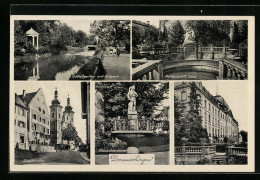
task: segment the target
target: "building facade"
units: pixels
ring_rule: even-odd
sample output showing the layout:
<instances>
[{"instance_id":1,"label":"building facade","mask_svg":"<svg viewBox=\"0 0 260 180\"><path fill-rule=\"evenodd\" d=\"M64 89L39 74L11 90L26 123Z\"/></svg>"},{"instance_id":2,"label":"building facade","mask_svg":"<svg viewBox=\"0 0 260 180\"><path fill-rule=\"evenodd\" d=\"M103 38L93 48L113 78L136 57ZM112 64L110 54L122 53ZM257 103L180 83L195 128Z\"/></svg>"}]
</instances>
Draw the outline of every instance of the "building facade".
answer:
<instances>
[{"instance_id":1,"label":"building facade","mask_svg":"<svg viewBox=\"0 0 260 180\"><path fill-rule=\"evenodd\" d=\"M27 108L28 109L27 118L27 135L28 143L30 144L34 144L49 145L50 143L50 120L48 108L45 99L44 94L41 88L39 88L38 91L30 93L26 93L24 89L22 95L18 95L18 96Z\"/></svg>"},{"instance_id":2,"label":"building facade","mask_svg":"<svg viewBox=\"0 0 260 180\"><path fill-rule=\"evenodd\" d=\"M50 128L51 126L50 132L51 130L51 144L54 145L58 144L62 144L62 106L60 105L60 101L58 99L58 92L56 88L54 95L54 99L52 101L52 105L50 107L50 112L51 124Z\"/></svg>"},{"instance_id":3,"label":"building facade","mask_svg":"<svg viewBox=\"0 0 260 180\"><path fill-rule=\"evenodd\" d=\"M15 117L14 121L15 137L15 144L16 148L24 149L28 149L29 143L27 134L27 123L28 125L27 119L28 113L28 109L24 103L19 97L16 93L15 95Z\"/></svg>"},{"instance_id":4,"label":"building facade","mask_svg":"<svg viewBox=\"0 0 260 180\"><path fill-rule=\"evenodd\" d=\"M64 111L63 110L63 106L62 108L61 103L58 98L58 93L57 88L54 93L54 98L52 101L52 105L50 106L51 130L51 143L52 145L61 144L69 144L71 149L72 147L73 149L75 142L73 141L68 142L65 140L63 140L62 135L62 130L66 128L67 128L68 124L72 124L70 125L74 126L74 111L72 110L73 108L70 104L70 99L68 96L67 100L67 104Z\"/></svg>"},{"instance_id":5,"label":"building facade","mask_svg":"<svg viewBox=\"0 0 260 180\"><path fill-rule=\"evenodd\" d=\"M202 127L206 129L211 142L217 141L219 142L223 142L225 137L234 141L234 142L238 142L239 126L238 122L235 119L229 106L223 97L219 95L214 96L210 94L202 84L201 82L196 82L196 93L200 95L200 108L199 112L202 119ZM189 111L190 107L189 108L189 103L190 99L189 98L191 91L191 84L187 82L175 82L174 93L175 97L175 101L181 101L185 106L185 111Z\"/></svg>"}]
</instances>

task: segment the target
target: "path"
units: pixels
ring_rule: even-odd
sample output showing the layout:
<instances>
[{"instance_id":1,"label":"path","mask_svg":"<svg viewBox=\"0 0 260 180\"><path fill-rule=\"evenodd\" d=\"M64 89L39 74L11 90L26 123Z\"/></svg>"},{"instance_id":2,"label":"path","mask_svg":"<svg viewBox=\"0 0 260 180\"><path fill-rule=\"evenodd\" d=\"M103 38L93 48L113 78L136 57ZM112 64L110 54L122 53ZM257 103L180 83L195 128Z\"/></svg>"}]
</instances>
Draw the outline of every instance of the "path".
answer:
<instances>
[{"instance_id":1,"label":"path","mask_svg":"<svg viewBox=\"0 0 260 180\"><path fill-rule=\"evenodd\" d=\"M89 164L89 161L87 161L81 157L80 152L76 151L65 150L65 151L54 152L48 153L42 153L41 152L40 157L36 158L23 160L18 163L21 164L19 163L25 164Z\"/></svg>"},{"instance_id":2,"label":"path","mask_svg":"<svg viewBox=\"0 0 260 180\"><path fill-rule=\"evenodd\" d=\"M115 56L114 57L110 55L107 58L105 55L103 62L104 68L106 69L107 73L106 77L104 78L107 80L129 80L130 78L130 54L121 54L119 57Z\"/></svg>"}]
</instances>

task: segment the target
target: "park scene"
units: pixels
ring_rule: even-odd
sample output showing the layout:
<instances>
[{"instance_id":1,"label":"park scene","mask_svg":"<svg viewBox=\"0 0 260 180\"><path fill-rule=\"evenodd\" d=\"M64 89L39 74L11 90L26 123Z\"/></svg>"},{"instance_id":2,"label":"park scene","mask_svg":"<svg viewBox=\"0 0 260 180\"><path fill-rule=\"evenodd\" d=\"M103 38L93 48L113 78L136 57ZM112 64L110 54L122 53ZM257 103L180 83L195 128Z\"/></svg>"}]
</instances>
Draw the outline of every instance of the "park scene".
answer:
<instances>
[{"instance_id":1,"label":"park scene","mask_svg":"<svg viewBox=\"0 0 260 180\"><path fill-rule=\"evenodd\" d=\"M132 21L132 69L133 67L132 76L133 80L207 80L226 79L239 80L248 79L247 73L248 57L248 20L160 20L152 20L147 22L137 21Z\"/></svg>"},{"instance_id":2,"label":"park scene","mask_svg":"<svg viewBox=\"0 0 260 180\"><path fill-rule=\"evenodd\" d=\"M132 154L153 154L155 159L154 164L159 165L169 164L169 123L170 119L169 112L169 83L167 82L156 83L146 82L119 82L115 83L109 82L96 83L95 117L95 160L96 164L109 164L109 154L123 154L127 155Z\"/></svg>"},{"instance_id":3,"label":"park scene","mask_svg":"<svg viewBox=\"0 0 260 180\"><path fill-rule=\"evenodd\" d=\"M83 20L14 20L14 79L17 80L130 80L130 21L104 20L95 21Z\"/></svg>"},{"instance_id":4,"label":"park scene","mask_svg":"<svg viewBox=\"0 0 260 180\"><path fill-rule=\"evenodd\" d=\"M81 84L78 82L72 82L71 86L61 83L39 82L36 86L35 82L15 82L15 99L14 124L14 132L15 164L19 165L34 164L41 164L63 165L70 164L90 164L89 129L87 120L83 115L81 103Z\"/></svg>"},{"instance_id":5,"label":"park scene","mask_svg":"<svg viewBox=\"0 0 260 180\"><path fill-rule=\"evenodd\" d=\"M208 81L201 82L174 82L174 118L175 162L176 165L220 165L243 164L248 164L248 137L247 123L246 121L248 116L246 104L247 98L247 88L243 85L243 81L231 83L227 81L216 82Z\"/></svg>"}]
</instances>

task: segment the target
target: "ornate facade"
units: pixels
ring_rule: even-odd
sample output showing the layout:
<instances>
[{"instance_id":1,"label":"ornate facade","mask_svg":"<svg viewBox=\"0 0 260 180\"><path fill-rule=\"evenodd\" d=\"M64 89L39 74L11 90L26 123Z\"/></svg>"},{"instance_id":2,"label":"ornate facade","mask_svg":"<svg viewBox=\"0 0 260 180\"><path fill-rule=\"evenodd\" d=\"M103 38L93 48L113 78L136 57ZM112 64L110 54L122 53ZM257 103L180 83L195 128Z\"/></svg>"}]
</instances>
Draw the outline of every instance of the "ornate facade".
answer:
<instances>
[{"instance_id":1,"label":"ornate facade","mask_svg":"<svg viewBox=\"0 0 260 180\"><path fill-rule=\"evenodd\" d=\"M58 93L57 88L54 93L54 99L52 100L52 104L50 107L51 127L51 143L52 145L61 144L68 144L68 142L63 140L62 137L62 130L68 126L68 124L72 124L74 127L74 112L72 107L70 104L70 99L68 96L67 100L67 104L64 111L62 111L63 107L60 105L60 101L58 99ZM73 142L69 142L70 145L74 144L74 140Z\"/></svg>"},{"instance_id":2,"label":"ornate facade","mask_svg":"<svg viewBox=\"0 0 260 180\"><path fill-rule=\"evenodd\" d=\"M217 139L222 142L224 141L224 137L231 139L236 142L238 142L239 126L238 122L235 119L229 106L223 97L219 95L214 96L210 94L202 84L201 82L196 82L196 90L199 95L200 93L200 99L201 101L199 113L202 118L202 127L207 129L208 135L212 143L213 139ZM175 101L180 101L184 103L186 108L185 111L189 111L189 101L190 101L189 97L190 91L191 93L190 83L184 82L178 83L180 82L175 82L174 93L175 97Z\"/></svg>"}]
</instances>

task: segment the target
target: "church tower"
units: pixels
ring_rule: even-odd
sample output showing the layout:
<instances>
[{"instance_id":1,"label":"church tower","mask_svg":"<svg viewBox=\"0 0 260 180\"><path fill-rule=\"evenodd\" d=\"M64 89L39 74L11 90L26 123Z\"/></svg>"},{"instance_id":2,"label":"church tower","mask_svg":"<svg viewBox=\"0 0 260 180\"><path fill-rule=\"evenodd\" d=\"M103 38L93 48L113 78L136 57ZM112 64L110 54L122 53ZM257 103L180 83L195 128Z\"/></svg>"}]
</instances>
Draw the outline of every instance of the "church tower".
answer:
<instances>
[{"instance_id":1,"label":"church tower","mask_svg":"<svg viewBox=\"0 0 260 180\"><path fill-rule=\"evenodd\" d=\"M50 127L51 143L52 145L61 144L62 144L62 106L60 105L60 101L58 99L58 94L57 87L54 94L54 100L52 100L52 105L50 107Z\"/></svg>"},{"instance_id":2,"label":"church tower","mask_svg":"<svg viewBox=\"0 0 260 180\"><path fill-rule=\"evenodd\" d=\"M66 128L68 124L72 124L73 127L74 125L74 111L72 110L73 108L70 104L70 98L68 94L67 102L67 106L66 106L64 111L63 112L63 128Z\"/></svg>"}]
</instances>

